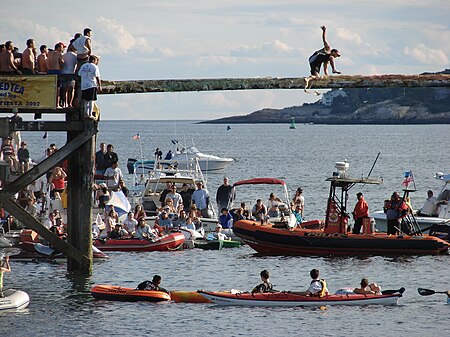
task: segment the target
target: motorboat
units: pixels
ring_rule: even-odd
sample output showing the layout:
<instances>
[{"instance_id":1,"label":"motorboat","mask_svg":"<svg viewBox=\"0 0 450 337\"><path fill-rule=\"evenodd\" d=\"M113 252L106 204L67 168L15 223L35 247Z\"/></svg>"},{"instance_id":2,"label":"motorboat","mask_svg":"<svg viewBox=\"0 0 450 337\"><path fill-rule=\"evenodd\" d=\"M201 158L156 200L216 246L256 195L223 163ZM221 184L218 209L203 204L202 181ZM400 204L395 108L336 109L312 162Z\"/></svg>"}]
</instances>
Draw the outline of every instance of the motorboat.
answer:
<instances>
[{"instance_id":1,"label":"motorboat","mask_svg":"<svg viewBox=\"0 0 450 337\"><path fill-rule=\"evenodd\" d=\"M252 248L262 255L296 255L317 256L340 255L350 256L359 255L420 255L446 253L450 243L433 236L423 235L420 231L413 235L402 233L398 235L389 235L375 232L368 217L363 220L363 234L354 234L348 231L349 214L347 213L348 191L357 184L369 184L376 185L381 184L382 180L367 178L351 178L347 172L343 172L334 172L332 177L326 179L331 184L327 204L325 220L319 229L307 229L302 222L301 226L291 227L288 220L278 222L271 220L263 223L252 220L239 220L233 226L233 232Z\"/></svg>"},{"instance_id":2,"label":"motorboat","mask_svg":"<svg viewBox=\"0 0 450 337\"><path fill-rule=\"evenodd\" d=\"M164 167L168 167L176 165L181 169L188 169L197 161L201 170L204 172L221 171L233 162L234 162L234 158L221 157L200 152L194 145L189 147L184 147L174 152L170 155L170 159L157 160L153 159L139 159L129 158L127 162L127 167L129 174L146 174L155 168L158 164Z\"/></svg>"},{"instance_id":3,"label":"motorboat","mask_svg":"<svg viewBox=\"0 0 450 337\"><path fill-rule=\"evenodd\" d=\"M7 289L3 291L4 297L0 297L0 311L11 310L18 310L23 309L27 307L30 301L29 295L25 292L21 290L11 289Z\"/></svg>"},{"instance_id":4,"label":"motorboat","mask_svg":"<svg viewBox=\"0 0 450 337\"><path fill-rule=\"evenodd\" d=\"M357 294L327 295L323 297L302 295L295 292L285 291L265 293L248 293L216 292L200 290L197 292L210 301L217 305L228 306L247 306L272 307L315 306L313 307L332 305L349 305L353 306L370 305L397 305L404 291L404 287L397 292L392 294L382 294L378 295L372 294Z\"/></svg>"},{"instance_id":5,"label":"motorboat","mask_svg":"<svg viewBox=\"0 0 450 337\"><path fill-rule=\"evenodd\" d=\"M91 295L96 299L102 300L121 301L134 302L138 301L159 302L169 301L171 299L170 294L162 291L146 290L141 290L137 289L118 286L108 285L96 285L91 288Z\"/></svg>"},{"instance_id":6,"label":"motorboat","mask_svg":"<svg viewBox=\"0 0 450 337\"><path fill-rule=\"evenodd\" d=\"M450 225L450 209L448 202L450 199L450 174L445 175L441 172L435 173L435 178L444 182L444 185L436 198L443 203L438 206L438 216L423 216L417 215L417 211L413 211L409 216L405 217L401 226L403 230L408 231L408 227L410 227L412 223L419 228L417 230L426 231L434 226L445 225ZM370 215L375 221L376 229L381 232L387 232L387 222L386 215L383 210L372 212ZM415 192L415 189L404 189L403 199L406 200L409 196L410 193Z\"/></svg>"},{"instance_id":7,"label":"motorboat","mask_svg":"<svg viewBox=\"0 0 450 337\"><path fill-rule=\"evenodd\" d=\"M98 248L104 251L164 251L175 250L182 246L186 237L182 233L178 232L174 232L169 234L165 235L154 240L143 240L131 238L119 239L96 239L93 244Z\"/></svg>"}]
</instances>

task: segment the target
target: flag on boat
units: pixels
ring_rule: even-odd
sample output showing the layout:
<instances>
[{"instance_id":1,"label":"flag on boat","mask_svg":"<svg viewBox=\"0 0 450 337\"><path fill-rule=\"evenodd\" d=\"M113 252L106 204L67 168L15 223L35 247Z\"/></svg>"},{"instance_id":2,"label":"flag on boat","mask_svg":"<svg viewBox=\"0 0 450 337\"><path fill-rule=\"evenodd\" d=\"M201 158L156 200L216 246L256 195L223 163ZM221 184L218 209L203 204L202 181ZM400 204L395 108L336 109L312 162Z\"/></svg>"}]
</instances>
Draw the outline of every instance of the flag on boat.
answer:
<instances>
[{"instance_id":1,"label":"flag on boat","mask_svg":"<svg viewBox=\"0 0 450 337\"><path fill-rule=\"evenodd\" d=\"M404 176L405 178L402 184L403 186L408 187L409 184L413 182L414 182L413 174L412 171L406 171L408 172L404 172Z\"/></svg>"},{"instance_id":2,"label":"flag on boat","mask_svg":"<svg viewBox=\"0 0 450 337\"><path fill-rule=\"evenodd\" d=\"M108 205L112 205L119 216L119 220L124 221L128 213L131 209L131 206L127 198L122 191L120 191L116 192L112 191L112 195L110 199L107 204Z\"/></svg>"},{"instance_id":3,"label":"flag on boat","mask_svg":"<svg viewBox=\"0 0 450 337\"><path fill-rule=\"evenodd\" d=\"M134 140L139 140L140 138L140 133L138 133L131 138Z\"/></svg>"}]
</instances>

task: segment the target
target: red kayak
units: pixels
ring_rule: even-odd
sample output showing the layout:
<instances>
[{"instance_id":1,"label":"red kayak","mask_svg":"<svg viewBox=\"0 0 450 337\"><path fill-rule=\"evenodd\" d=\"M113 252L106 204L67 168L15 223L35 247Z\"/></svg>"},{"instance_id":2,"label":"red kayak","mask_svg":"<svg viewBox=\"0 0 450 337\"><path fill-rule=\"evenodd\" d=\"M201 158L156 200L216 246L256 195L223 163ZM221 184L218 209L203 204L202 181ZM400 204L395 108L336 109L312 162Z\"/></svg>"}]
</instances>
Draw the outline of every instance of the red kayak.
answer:
<instances>
[{"instance_id":1,"label":"red kayak","mask_svg":"<svg viewBox=\"0 0 450 337\"><path fill-rule=\"evenodd\" d=\"M138 301L143 301L156 302L169 301L171 298L169 294L163 291L141 290L136 289L117 286L109 285L95 285L91 290L91 295L96 299L110 300L121 301L129 301L133 302Z\"/></svg>"},{"instance_id":2,"label":"red kayak","mask_svg":"<svg viewBox=\"0 0 450 337\"><path fill-rule=\"evenodd\" d=\"M176 232L163 236L154 241L149 240L129 239L109 239L103 240L99 239L95 240L94 245L103 251L161 251L174 250L180 247L184 243L185 237L182 233Z\"/></svg>"}]
</instances>

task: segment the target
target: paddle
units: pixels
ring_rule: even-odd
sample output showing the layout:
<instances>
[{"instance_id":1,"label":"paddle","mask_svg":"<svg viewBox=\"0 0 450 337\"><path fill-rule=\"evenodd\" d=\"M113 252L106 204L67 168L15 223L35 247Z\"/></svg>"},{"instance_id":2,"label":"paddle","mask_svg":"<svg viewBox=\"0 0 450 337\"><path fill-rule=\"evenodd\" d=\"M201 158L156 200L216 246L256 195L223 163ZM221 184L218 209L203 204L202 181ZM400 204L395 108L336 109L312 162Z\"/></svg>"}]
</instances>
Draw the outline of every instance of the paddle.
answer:
<instances>
[{"instance_id":1,"label":"paddle","mask_svg":"<svg viewBox=\"0 0 450 337\"><path fill-rule=\"evenodd\" d=\"M393 294L398 293L401 295L404 293L405 289L404 287L399 288L401 289L395 290L384 290L381 292L383 296L384 295L389 295Z\"/></svg>"},{"instance_id":2,"label":"paddle","mask_svg":"<svg viewBox=\"0 0 450 337\"><path fill-rule=\"evenodd\" d=\"M418 289L418 293L422 296L427 296L432 295L438 293L447 294L448 296L448 292L442 291L437 291L429 289L419 288Z\"/></svg>"}]
</instances>

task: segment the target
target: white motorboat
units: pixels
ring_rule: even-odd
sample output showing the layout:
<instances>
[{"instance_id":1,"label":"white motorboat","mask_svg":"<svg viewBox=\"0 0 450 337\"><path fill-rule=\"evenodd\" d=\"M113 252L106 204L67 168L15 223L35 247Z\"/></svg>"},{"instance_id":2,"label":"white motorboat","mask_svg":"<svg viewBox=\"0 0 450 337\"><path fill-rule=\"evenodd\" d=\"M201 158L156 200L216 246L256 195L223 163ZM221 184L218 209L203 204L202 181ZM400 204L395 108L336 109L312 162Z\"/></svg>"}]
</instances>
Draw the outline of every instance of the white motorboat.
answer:
<instances>
[{"instance_id":1,"label":"white motorboat","mask_svg":"<svg viewBox=\"0 0 450 337\"><path fill-rule=\"evenodd\" d=\"M450 225L450 209L448 203L450 196L450 188L448 185L450 182L450 174L445 175L441 172L435 173L435 178L444 182L445 182L444 186L437 197L438 201L447 201L447 204L440 204L438 210L438 216L433 217L423 216L417 215L417 211L413 211L413 218L417 224L421 231L425 231L429 230L433 225L439 225L446 224ZM377 230L383 232L387 232L387 222L386 215L383 210L372 212L369 216L375 220L375 225ZM405 190L409 192L411 190Z\"/></svg>"},{"instance_id":2,"label":"white motorboat","mask_svg":"<svg viewBox=\"0 0 450 337\"><path fill-rule=\"evenodd\" d=\"M220 157L215 155L206 154L199 151L194 145L190 147L182 148L172 153L171 159L165 159L157 161L159 164L167 168L175 165L180 169L186 170L191 168L195 163L197 161L202 172L220 171L233 162L235 162L233 158ZM127 167L130 174L136 173L137 174L148 174L155 166L155 160L146 160L142 159L138 160L129 158L128 160Z\"/></svg>"},{"instance_id":3,"label":"white motorboat","mask_svg":"<svg viewBox=\"0 0 450 337\"><path fill-rule=\"evenodd\" d=\"M26 308L28 306L30 299L27 293L23 291L14 289L8 289L3 291L4 297L0 297L0 311L7 310L18 310Z\"/></svg>"}]
</instances>

